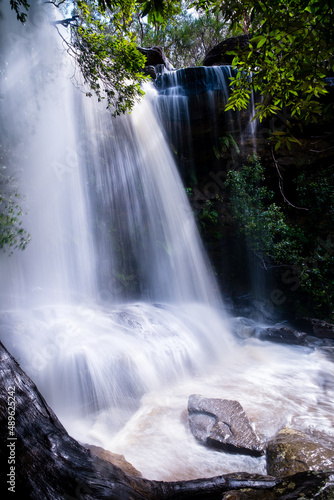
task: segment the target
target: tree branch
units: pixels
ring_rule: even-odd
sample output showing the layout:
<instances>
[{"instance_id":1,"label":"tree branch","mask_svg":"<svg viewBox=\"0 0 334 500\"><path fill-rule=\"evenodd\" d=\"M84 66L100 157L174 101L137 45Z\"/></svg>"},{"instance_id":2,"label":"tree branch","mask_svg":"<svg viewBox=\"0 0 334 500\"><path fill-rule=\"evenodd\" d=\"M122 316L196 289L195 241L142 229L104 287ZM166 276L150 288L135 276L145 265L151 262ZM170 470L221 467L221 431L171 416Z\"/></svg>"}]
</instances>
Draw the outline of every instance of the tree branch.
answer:
<instances>
[{"instance_id":1,"label":"tree branch","mask_svg":"<svg viewBox=\"0 0 334 500\"><path fill-rule=\"evenodd\" d=\"M70 18L65 19L53 22L53 25L60 25L58 24L65 26L63 27L68 27L71 23L75 23L73 24L77 25L77 20L79 19L79 15L75 15ZM48 3L52 3L54 2L50 2Z\"/></svg>"},{"instance_id":2,"label":"tree branch","mask_svg":"<svg viewBox=\"0 0 334 500\"><path fill-rule=\"evenodd\" d=\"M274 153L273 148L271 148L271 152L274 164L278 174L279 180L279 188L283 198L284 202L296 209L300 210L304 210L308 211L310 209L302 207L298 207L292 204L286 197L283 190L283 178L279 169L279 165L277 160L275 157Z\"/></svg>"},{"instance_id":3,"label":"tree branch","mask_svg":"<svg viewBox=\"0 0 334 500\"><path fill-rule=\"evenodd\" d=\"M54 1L50 0L51 1L46 1L43 3L47 4L51 4L57 7L58 9L60 5L66 2L66 0L62 0L57 3L58 2Z\"/></svg>"},{"instance_id":4,"label":"tree branch","mask_svg":"<svg viewBox=\"0 0 334 500\"><path fill-rule=\"evenodd\" d=\"M334 149L334 146L321 150L314 150L310 149L310 152L318 153L322 153L328 151L332 149Z\"/></svg>"}]
</instances>

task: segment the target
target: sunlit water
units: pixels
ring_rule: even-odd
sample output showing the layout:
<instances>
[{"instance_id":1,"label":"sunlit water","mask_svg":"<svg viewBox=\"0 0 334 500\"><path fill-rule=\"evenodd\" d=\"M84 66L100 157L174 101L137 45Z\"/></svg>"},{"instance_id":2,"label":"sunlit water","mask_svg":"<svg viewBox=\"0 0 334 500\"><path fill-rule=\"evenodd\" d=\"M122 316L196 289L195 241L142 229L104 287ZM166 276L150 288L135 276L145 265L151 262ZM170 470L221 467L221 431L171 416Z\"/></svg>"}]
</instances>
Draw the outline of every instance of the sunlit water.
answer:
<instances>
[{"instance_id":1,"label":"sunlit water","mask_svg":"<svg viewBox=\"0 0 334 500\"><path fill-rule=\"evenodd\" d=\"M16 22L2 24L2 77L1 124L2 138L9 160L8 173L16 173L21 191L26 196L24 224L31 233L32 241L25 252L1 256L1 295L0 329L1 339L31 377L71 435L84 443L95 444L122 454L148 478L173 480L210 476L234 471L265 472L265 459L225 454L207 449L196 442L187 426L187 402L190 394L239 400L263 443L285 424L300 429L316 428L330 434L333 428L333 363L319 350L275 345L255 340L237 340L233 338L213 274L207 262L185 193L156 115L149 101L158 97L152 87L147 88L148 98L128 117L112 120L109 113L75 89L69 78L74 72L57 47L51 26L47 24L44 32L40 16L21 28Z\"/></svg>"}]
</instances>

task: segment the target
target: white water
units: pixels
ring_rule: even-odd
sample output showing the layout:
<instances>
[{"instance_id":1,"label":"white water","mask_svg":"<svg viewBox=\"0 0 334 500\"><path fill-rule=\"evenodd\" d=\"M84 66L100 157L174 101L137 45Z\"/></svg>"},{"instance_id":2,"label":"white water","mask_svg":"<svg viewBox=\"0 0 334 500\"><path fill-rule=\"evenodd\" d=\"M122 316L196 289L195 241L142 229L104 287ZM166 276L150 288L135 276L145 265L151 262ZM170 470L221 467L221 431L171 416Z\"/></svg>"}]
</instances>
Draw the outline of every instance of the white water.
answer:
<instances>
[{"instance_id":1,"label":"white water","mask_svg":"<svg viewBox=\"0 0 334 500\"><path fill-rule=\"evenodd\" d=\"M1 106L2 136L7 150L12 150L12 169L17 171L28 214L24 222L33 239L27 250L10 257L1 255L1 295L0 330L1 338L35 382L72 436L84 442L98 445L122 454L149 478L173 480L208 476L239 470L265 472L264 459L232 456L205 449L192 438L186 422L187 398L193 392L207 396L236 399L243 405L261 438L265 440L286 424L305 429L315 427L331 434L333 426L333 365L320 350L279 346L253 340L238 342L232 338L214 277L207 263L185 194L157 118L148 100L136 108L130 117L111 119L110 114L74 89L69 79L73 71L57 48L52 26L42 29L40 18L22 28L8 22L1 34L7 47Z\"/></svg>"}]
</instances>

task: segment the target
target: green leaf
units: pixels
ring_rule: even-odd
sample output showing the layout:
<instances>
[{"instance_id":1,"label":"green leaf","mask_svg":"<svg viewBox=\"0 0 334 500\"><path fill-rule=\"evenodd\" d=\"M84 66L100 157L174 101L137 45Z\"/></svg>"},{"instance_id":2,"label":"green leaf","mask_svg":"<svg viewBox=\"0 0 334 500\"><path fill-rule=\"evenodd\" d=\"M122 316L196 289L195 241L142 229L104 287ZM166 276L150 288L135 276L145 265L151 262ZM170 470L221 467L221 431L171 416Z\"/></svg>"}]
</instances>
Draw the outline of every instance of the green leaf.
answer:
<instances>
[{"instance_id":1,"label":"green leaf","mask_svg":"<svg viewBox=\"0 0 334 500\"><path fill-rule=\"evenodd\" d=\"M257 48L261 48L266 42L266 38L264 37L260 38L262 39L257 43Z\"/></svg>"}]
</instances>

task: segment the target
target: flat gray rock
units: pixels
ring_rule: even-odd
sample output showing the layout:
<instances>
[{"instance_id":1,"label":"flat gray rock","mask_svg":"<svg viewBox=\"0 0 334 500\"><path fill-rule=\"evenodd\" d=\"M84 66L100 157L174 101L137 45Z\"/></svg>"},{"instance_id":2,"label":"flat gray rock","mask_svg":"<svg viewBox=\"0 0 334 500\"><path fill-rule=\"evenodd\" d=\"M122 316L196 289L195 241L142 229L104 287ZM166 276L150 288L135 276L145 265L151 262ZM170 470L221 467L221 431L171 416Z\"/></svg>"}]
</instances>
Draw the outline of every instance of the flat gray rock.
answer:
<instances>
[{"instance_id":1,"label":"flat gray rock","mask_svg":"<svg viewBox=\"0 0 334 500\"><path fill-rule=\"evenodd\" d=\"M188 403L188 409L190 430L196 439L207 446L227 452L245 454L255 456L261 456L264 452L262 446L250 423L248 418L239 402L231 400L208 398L203 397L199 395L190 395Z\"/></svg>"}]
</instances>

